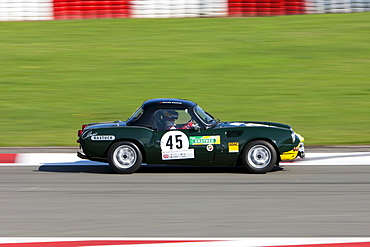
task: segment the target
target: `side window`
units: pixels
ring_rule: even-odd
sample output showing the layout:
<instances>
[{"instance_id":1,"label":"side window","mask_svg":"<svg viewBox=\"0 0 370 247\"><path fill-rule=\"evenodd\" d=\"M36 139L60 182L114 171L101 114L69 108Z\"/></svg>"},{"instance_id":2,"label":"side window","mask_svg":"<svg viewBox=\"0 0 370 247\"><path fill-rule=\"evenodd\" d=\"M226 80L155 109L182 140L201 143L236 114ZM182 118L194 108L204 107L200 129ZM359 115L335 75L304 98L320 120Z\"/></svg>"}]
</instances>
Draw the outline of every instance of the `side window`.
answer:
<instances>
[{"instance_id":1,"label":"side window","mask_svg":"<svg viewBox=\"0 0 370 247\"><path fill-rule=\"evenodd\" d=\"M176 119L176 124L179 125L184 125L188 123L192 118L189 113L186 112L188 111L182 110L177 112L179 113L179 116L177 120Z\"/></svg>"},{"instance_id":2,"label":"side window","mask_svg":"<svg viewBox=\"0 0 370 247\"><path fill-rule=\"evenodd\" d=\"M183 109L158 109L154 114L155 121L157 129L158 130L162 130L183 129L192 129L193 127L193 122L191 117L187 110Z\"/></svg>"},{"instance_id":3,"label":"side window","mask_svg":"<svg viewBox=\"0 0 370 247\"><path fill-rule=\"evenodd\" d=\"M143 112L143 110L140 106L133 114L130 118L132 121L135 121L142 116Z\"/></svg>"}]
</instances>

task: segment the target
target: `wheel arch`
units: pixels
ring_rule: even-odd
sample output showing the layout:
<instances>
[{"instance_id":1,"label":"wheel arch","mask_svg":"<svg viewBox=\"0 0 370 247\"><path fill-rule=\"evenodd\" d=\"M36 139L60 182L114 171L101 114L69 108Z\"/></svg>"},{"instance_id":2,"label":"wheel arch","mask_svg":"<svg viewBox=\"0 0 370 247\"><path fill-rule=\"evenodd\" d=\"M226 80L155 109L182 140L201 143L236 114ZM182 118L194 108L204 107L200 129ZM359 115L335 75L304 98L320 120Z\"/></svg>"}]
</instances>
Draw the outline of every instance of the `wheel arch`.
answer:
<instances>
[{"instance_id":1,"label":"wheel arch","mask_svg":"<svg viewBox=\"0 0 370 247\"><path fill-rule=\"evenodd\" d=\"M115 143L125 141L130 142L136 145L139 149L142 155L143 159L142 163L146 163L146 155L145 150L143 144L139 141L134 139L126 138L121 138L116 140L110 144L104 154L104 157L107 158L108 154L108 153L110 149Z\"/></svg>"},{"instance_id":2,"label":"wheel arch","mask_svg":"<svg viewBox=\"0 0 370 247\"><path fill-rule=\"evenodd\" d=\"M238 159L236 163L239 165L241 165L243 164L242 159L242 153L243 153L245 148L246 148L248 144L254 141L261 141L259 140L265 141L271 144L275 150L277 156L277 160L276 164L279 164L281 160L280 153L278 148L275 142L272 140L268 138L262 137L258 137L251 139L246 142L245 143L243 147L240 151L240 156L239 154Z\"/></svg>"}]
</instances>

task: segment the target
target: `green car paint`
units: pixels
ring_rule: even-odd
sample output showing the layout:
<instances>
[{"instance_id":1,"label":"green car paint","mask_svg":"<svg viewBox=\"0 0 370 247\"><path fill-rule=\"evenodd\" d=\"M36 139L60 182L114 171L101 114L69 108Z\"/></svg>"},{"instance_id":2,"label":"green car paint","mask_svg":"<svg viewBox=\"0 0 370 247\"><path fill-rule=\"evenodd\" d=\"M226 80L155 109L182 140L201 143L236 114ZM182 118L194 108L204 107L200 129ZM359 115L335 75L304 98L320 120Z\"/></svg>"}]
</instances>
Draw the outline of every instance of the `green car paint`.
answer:
<instances>
[{"instance_id":1,"label":"green car paint","mask_svg":"<svg viewBox=\"0 0 370 247\"><path fill-rule=\"evenodd\" d=\"M246 121L230 122L221 122L202 110L198 105L191 101L175 99L154 99L146 101L127 121L120 121L89 124L79 131L79 141L81 149L78 154L80 158L108 162L115 171L121 173L132 173L139 168L141 162L149 164L175 164L213 166L232 166L244 164L250 172L263 173L270 171L273 165L278 165L280 160L280 154L293 149L299 145L300 140L289 125L269 122L250 122ZM173 118L174 126L165 128L160 126L160 121L165 122L170 118L172 113L176 113Z\"/></svg>"}]
</instances>

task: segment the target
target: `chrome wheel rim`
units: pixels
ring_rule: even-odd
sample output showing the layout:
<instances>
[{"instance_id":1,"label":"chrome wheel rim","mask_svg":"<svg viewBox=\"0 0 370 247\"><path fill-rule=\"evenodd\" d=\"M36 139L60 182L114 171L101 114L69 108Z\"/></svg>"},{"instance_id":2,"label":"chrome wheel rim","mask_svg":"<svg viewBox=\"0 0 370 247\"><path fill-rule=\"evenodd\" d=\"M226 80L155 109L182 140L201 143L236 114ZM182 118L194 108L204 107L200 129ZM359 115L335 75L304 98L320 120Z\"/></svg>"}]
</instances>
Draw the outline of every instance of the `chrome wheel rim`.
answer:
<instances>
[{"instance_id":1,"label":"chrome wheel rim","mask_svg":"<svg viewBox=\"0 0 370 247\"><path fill-rule=\"evenodd\" d=\"M248 159L248 163L253 167L257 169L266 168L264 167L268 166L271 160L271 153L269 149L265 146L261 145L258 145L254 146L249 150L247 158Z\"/></svg>"},{"instance_id":2,"label":"chrome wheel rim","mask_svg":"<svg viewBox=\"0 0 370 247\"><path fill-rule=\"evenodd\" d=\"M137 154L134 148L128 145L121 145L114 150L113 155L113 160L116 167L123 169L127 169L133 166L136 162L137 158Z\"/></svg>"}]
</instances>

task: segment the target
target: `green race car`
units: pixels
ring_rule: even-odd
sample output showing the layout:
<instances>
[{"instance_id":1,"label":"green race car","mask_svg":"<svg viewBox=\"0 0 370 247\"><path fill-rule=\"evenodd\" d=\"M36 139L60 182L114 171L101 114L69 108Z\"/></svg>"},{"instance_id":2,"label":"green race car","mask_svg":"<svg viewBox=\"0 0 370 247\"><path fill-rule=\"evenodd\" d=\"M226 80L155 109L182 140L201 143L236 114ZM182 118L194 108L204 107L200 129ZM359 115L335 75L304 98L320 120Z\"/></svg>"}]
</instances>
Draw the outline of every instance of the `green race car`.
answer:
<instances>
[{"instance_id":1,"label":"green race car","mask_svg":"<svg viewBox=\"0 0 370 247\"><path fill-rule=\"evenodd\" d=\"M82 126L82 130L78 131L80 150L77 155L81 158L97 161L108 162L111 168L118 173L134 173L142 163L153 164L174 164L208 166L229 166L244 165L249 172L256 173L266 173L281 161L280 155L296 148L301 144L300 138L289 125L279 123L250 121L222 122L205 111L195 103L187 100L177 99L153 99L144 102L127 121L119 121L99 123L94 123Z\"/></svg>"}]
</instances>

